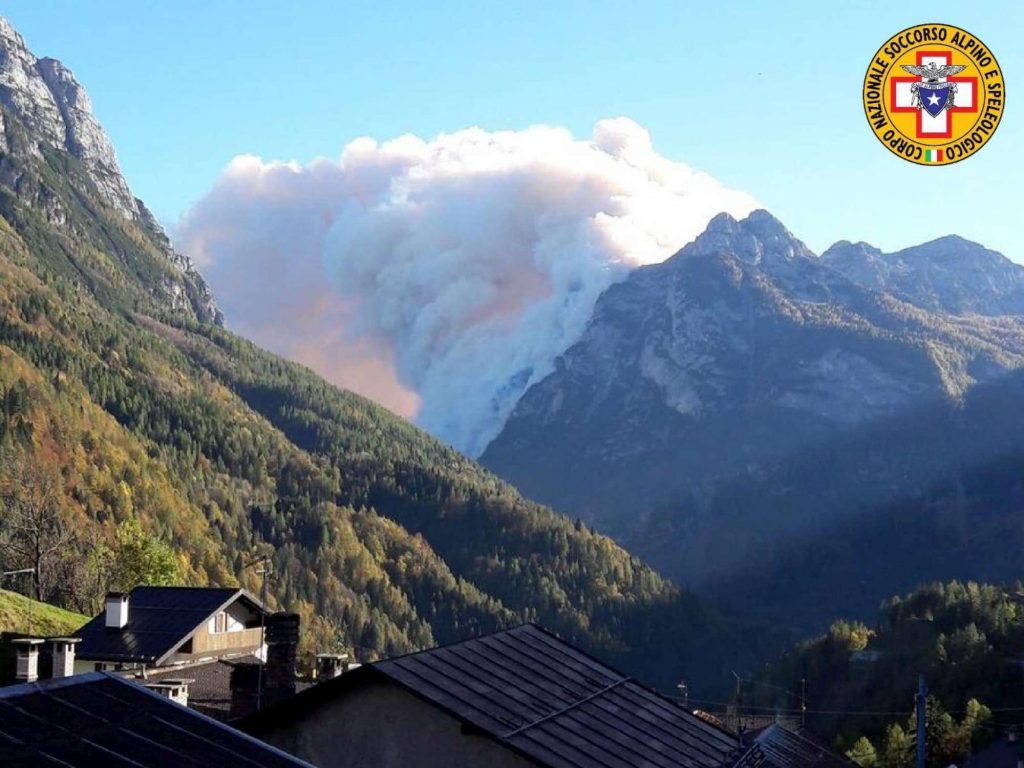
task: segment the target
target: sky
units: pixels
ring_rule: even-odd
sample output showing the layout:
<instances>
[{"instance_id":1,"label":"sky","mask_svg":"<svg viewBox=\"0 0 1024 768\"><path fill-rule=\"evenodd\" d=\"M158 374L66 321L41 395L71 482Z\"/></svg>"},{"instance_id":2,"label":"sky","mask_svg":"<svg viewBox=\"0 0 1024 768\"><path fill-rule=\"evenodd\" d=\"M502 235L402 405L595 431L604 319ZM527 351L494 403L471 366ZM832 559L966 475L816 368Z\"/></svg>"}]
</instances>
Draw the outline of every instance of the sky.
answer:
<instances>
[{"instance_id":1,"label":"sky","mask_svg":"<svg viewBox=\"0 0 1024 768\"><path fill-rule=\"evenodd\" d=\"M107 0L15 0L0 7L37 54L58 57L73 70L91 95L96 113L112 137L126 177L135 192L170 226L206 193L233 157L242 154L307 163L320 155L336 159L349 142L364 135L384 141L410 132L425 139L475 125L491 131L548 123L586 138L601 118L626 116L648 129L659 154L688 164L757 199L817 252L839 239L866 240L888 251L954 231L1024 262L1018 231L1020 171L1024 164L1024 129L1014 94L1023 59L1024 3L734 3L557 1L541 2L264 2L260 0L148 3ZM997 54L1008 84L1009 100L1001 127L984 151L966 161L947 168L918 167L894 157L877 143L863 116L859 85L876 48L901 28L928 21L954 23L977 35Z\"/></svg>"}]
</instances>

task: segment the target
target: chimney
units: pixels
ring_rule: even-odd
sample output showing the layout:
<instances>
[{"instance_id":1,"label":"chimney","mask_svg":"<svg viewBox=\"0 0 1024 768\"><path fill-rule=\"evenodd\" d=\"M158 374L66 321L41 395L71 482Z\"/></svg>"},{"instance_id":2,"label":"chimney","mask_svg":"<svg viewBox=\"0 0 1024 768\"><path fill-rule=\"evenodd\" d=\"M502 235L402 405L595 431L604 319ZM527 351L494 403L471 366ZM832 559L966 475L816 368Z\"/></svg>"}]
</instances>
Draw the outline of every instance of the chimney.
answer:
<instances>
[{"instance_id":1,"label":"chimney","mask_svg":"<svg viewBox=\"0 0 1024 768\"><path fill-rule=\"evenodd\" d=\"M32 638L18 638L11 641L15 646L17 655L16 666L16 681L23 683L35 682L39 675L39 646L44 643L44 639Z\"/></svg>"},{"instance_id":2,"label":"chimney","mask_svg":"<svg viewBox=\"0 0 1024 768\"><path fill-rule=\"evenodd\" d=\"M300 620L299 615L294 613L275 613L267 616L265 620L266 662L264 666L262 708L293 695L296 690L296 665Z\"/></svg>"},{"instance_id":3,"label":"chimney","mask_svg":"<svg viewBox=\"0 0 1024 768\"><path fill-rule=\"evenodd\" d=\"M162 696L183 706L188 706L189 685L195 681L190 679L164 678L159 682L147 683L144 687Z\"/></svg>"},{"instance_id":4,"label":"chimney","mask_svg":"<svg viewBox=\"0 0 1024 768\"><path fill-rule=\"evenodd\" d=\"M256 663L234 663L232 667L230 678L231 701L230 706L230 719L235 720L257 711L257 700L259 684L259 677L262 664Z\"/></svg>"},{"instance_id":5,"label":"chimney","mask_svg":"<svg viewBox=\"0 0 1024 768\"><path fill-rule=\"evenodd\" d=\"M266 663L233 662L230 679L231 697L230 718L233 720L274 704L295 694L296 690L296 665L300 617L293 613L276 613L265 615L264 626L266 653Z\"/></svg>"},{"instance_id":6,"label":"chimney","mask_svg":"<svg viewBox=\"0 0 1024 768\"><path fill-rule=\"evenodd\" d=\"M59 678L69 677L75 675L75 647L77 643L81 642L81 638L59 637L50 639L52 650L52 678Z\"/></svg>"},{"instance_id":7,"label":"chimney","mask_svg":"<svg viewBox=\"0 0 1024 768\"><path fill-rule=\"evenodd\" d=\"M120 629L125 627L128 622L128 594L117 592L111 592L106 595L105 604L105 611L106 619L105 626L108 628Z\"/></svg>"},{"instance_id":8,"label":"chimney","mask_svg":"<svg viewBox=\"0 0 1024 768\"><path fill-rule=\"evenodd\" d=\"M317 679L330 679L339 676L347 670L349 659L348 654L317 654L316 659Z\"/></svg>"}]
</instances>

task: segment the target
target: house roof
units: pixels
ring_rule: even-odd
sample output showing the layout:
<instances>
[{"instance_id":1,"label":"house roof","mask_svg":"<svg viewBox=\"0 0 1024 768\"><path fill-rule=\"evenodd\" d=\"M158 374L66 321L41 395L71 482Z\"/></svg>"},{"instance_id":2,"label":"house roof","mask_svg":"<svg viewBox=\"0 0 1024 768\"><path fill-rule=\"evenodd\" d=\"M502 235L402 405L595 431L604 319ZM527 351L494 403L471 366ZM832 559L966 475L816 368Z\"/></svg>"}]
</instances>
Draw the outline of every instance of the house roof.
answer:
<instances>
[{"instance_id":1,"label":"house roof","mask_svg":"<svg viewBox=\"0 0 1024 768\"><path fill-rule=\"evenodd\" d=\"M962 764L963 768L1016 768L1020 756L1024 755L1024 743L1019 741L1013 742L1006 738L1001 738L974 754Z\"/></svg>"},{"instance_id":2,"label":"house roof","mask_svg":"<svg viewBox=\"0 0 1024 768\"><path fill-rule=\"evenodd\" d=\"M105 613L100 613L75 634L83 639L77 650L77 657L86 660L105 660L125 662L158 663L189 639L197 628L212 615L241 597L258 609L260 605L256 599L240 588L167 587L140 586L131 591L128 602L128 623L121 629L106 627Z\"/></svg>"},{"instance_id":3,"label":"house roof","mask_svg":"<svg viewBox=\"0 0 1024 768\"><path fill-rule=\"evenodd\" d=\"M171 666L147 670L145 683L158 683L174 679L184 679L189 681L188 694L189 706L195 708L220 720L228 720L231 715L232 703L231 674L235 666L261 664L261 660L255 655L249 654L231 659L219 659L180 666ZM295 682L296 690L300 691L310 687L311 683L299 680Z\"/></svg>"},{"instance_id":4,"label":"house roof","mask_svg":"<svg viewBox=\"0 0 1024 768\"><path fill-rule=\"evenodd\" d=\"M453 716L466 725L539 764L564 768L579 766L682 766L686 768L718 768L732 759L736 750L735 738L535 625L528 625L362 667L300 693L283 706L270 708L242 722L242 727L254 735L300 719L308 711L367 682L388 680Z\"/></svg>"},{"instance_id":5,"label":"house roof","mask_svg":"<svg viewBox=\"0 0 1024 768\"><path fill-rule=\"evenodd\" d=\"M747 751L736 763L735 768L856 768L854 763L832 751L805 732L791 730L775 723L760 731Z\"/></svg>"},{"instance_id":6,"label":"house roof","mask_svg":"<svg viewBox=\"0 0 1024 768\"><path fill-rule=\"evenodd\" d=\"M202 663L160 668L147 672L145 683L158 683L172 679L185 679L190 681L188 691L189 706L200 710L218 719L226 720L230 712L231 704L231 672L237 664L261 664L259 657L250 654L233 659L218 659Z\"/></svg>"},{"instance_id":7,"label":"house roof","mask_svg":"<svg viewBox=\"0 0 1024 768\"><path fill-rule=\"evenodd\" d=\"M0 688L0 752L4 766L68 766L76 768L135 766L199 766L224 765L273 768L308 768L308 764L223 724L151 692L112 673L91 673L84 675Z\"/></svg>"}]
</instances>

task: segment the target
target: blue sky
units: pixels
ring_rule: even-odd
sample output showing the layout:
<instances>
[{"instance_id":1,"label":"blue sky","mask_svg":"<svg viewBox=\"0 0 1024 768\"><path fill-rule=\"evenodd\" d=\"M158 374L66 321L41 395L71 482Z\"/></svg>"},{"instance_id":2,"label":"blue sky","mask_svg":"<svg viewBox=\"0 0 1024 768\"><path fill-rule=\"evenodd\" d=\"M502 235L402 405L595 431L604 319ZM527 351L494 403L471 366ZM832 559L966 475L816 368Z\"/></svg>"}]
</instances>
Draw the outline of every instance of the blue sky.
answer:
<instances>
[{"instance_id":1,"label":"blue sky","mask_svg":"<svg viewBox=\"0 0 1024 768\"><path fill-rule=\"evenodd\" d=\"M129 183L163 220L170 222L202 196L233 155L251 152L272 160L336 157L347 142L362 135L384 140L410 131L424 137L473 125L496 129L556 123L585 138L599 118L626 114L650 130L657 150L751 193L817 251L838 239L864 239L890 250L954 231L1024 261L1018 230L1024 134L1015 92L1023 62L1024 3L729 3L568 1L528 2L237 2L233 0L157 2L26 0L5 4L2 11L22 33L35 53L62 59L88 89L98 116L112 136ZM981 37L998 57L1008 85L1009 102L999 131L982 153L950 168L924 168L896 159L878 144L864 120L859 91L866 66L878 46L901 28L931 20L956 24Z\"/></svg>"}]
</instances>

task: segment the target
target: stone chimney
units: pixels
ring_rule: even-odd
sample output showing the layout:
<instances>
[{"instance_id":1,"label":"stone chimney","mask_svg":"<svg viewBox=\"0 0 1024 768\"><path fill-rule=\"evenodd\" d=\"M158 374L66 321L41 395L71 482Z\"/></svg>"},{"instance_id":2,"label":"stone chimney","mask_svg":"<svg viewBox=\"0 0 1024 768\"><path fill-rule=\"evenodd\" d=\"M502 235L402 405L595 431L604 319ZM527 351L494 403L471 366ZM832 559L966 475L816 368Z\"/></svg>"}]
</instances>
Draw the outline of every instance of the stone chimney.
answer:
<instances>
[{"instance_id":1,"label":"stone chimney","mask_svg":"<svg viewBox=\"0 0 1024 768\"><path fill-rule=\"evenodd\" d=\"M264 671L262 707L265 707L277 701L294 695L296 690L296 665L299 636L300 618L298 614L290 613L274 613L266 617L265 623L266 661Z\"/></svg>"},{"instance_id":2,"label":"stone chimney","mask_svg":"<svg viewBox=\"0 0 1024 768\"><path fill-rule=\"evenodd\" d=\"M118 592L111 592L106 595L105 604L105 624L106 628L120 629L124 628L128 622L129 601L127 594Z\"/></svg>"},{"instance_id":3,"label":"stone chimney","mask_svg":"<svg viewBox=\"0 0 1024 768\"><path fill-rule=\"evenodd\" d=\"M75 662L76 644L81 642L81 638L62 637L50 638L52 653L52 678L59 678L69 677L75 674Z\"/></svg>"},{"instance_id":4,"label":"stone chimney","mask_svg":"<svg viewBox=\"0 0 1024 768\"><path fill-rule=\"evenodd\" d=\"M296 691L296 665L300 617L293 613L275 613L266 615L264 627L266 652L266 660L263 664L252 662L234 662L230 677L231 699L230 719L234 720L294 695Z\"/></svg>"},{"instance_id":5,"label":"stone chimney","mask_svg":"<svg viewBox=\"0 0 1024 768\"><path fill-rule=\"evenodd\" d=\"M348 654L317 654L316 659L316 667L317 679L330 679L339 676L347 670L349 665L349 658Z\"/></svg>"},{"instance_id":6,"label":"stone chimney","mask_svg":"<svg viewBox=\"0 0 1024 768\"><path fill-rule=\"evenodd\" d=\"M17 638L12 641L16 650L16 680L20 683L31 683L39 679L39 646L44 643L44 639L34 638Z\"/></svg>"}]
</instances>

